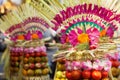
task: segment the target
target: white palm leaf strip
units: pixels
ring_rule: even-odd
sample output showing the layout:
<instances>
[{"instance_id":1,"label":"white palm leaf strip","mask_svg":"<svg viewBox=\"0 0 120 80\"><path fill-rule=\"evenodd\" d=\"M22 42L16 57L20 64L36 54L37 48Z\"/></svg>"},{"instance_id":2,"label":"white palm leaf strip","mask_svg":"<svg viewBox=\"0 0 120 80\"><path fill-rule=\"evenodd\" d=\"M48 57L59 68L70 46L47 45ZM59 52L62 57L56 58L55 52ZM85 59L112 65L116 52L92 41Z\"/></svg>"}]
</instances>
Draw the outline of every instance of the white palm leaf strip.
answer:
<instances>
[{"instance_id":1,"label":"white palm leaf strip","mask_svg":"<svg viewBox=\"0 0 120 80\"><path fill-rule=\"evenodd\" d=\"M114 7L118 0L114 0L110 8L111 11Z\"/></svg>"},{"instance_id":2,"label":"white palm leaf strip","mask_svg":"<svg viewBox=\"0 0 120 80\"><path fill-rule=\"evenodd\" d=\"M115 10L117 14L120 14L120 2L119 0L114 8L114 12Z\"/></svg>"}]
</instances>

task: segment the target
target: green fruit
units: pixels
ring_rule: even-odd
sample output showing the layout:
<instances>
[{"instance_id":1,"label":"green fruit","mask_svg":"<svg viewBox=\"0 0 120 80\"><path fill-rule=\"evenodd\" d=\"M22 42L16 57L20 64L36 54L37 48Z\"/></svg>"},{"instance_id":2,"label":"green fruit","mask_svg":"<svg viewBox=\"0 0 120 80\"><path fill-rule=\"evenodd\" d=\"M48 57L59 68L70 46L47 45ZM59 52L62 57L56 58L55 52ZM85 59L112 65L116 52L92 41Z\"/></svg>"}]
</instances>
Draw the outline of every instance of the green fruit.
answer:
<instances>
[{"instance_id":1,"label":"green fruit","mask_svg":"<svg viewBox=\"0 0 120 80\"><path fill-rule=\"evenodd\" d=\"M58 71L65 71L65 65L63 64L58 64L57 67Z\"/></svg>"},{"instance_id":2,"label":"green fruit","mask_svg":"<svg viewBox=\"0 0 120 80\"><path fill-rule=\"evenodd\" d=\"M33 57L29 57L29 61L30 63L34 63L34 58Z\"/></svg>"},{"instance_id":3,"label":"green fruit","mask_svg":"<svg viewBox=\"0 0 120 80\"><path fill-rule=\"evenodd\" d=\"M36 57L35 60L35 62L40 62L41 60L41 58L40 57Z\"/></svg>"},{"instance_id":4,"label":"green fruit","mask_svg":"<svg viewBox=\"0 0 120 80\"><path fill-rule=\"evenodd\" d=\"M35 71L35 75L39 76L40 75L42 74L42 70L40 69L36 69Z\"/></svg>"},{"instance_id":5,"label":"green fruit","mask_svg":"<svg viewBox=\"0 0 120 80\"><path fill-rule=\"evenodd\" d=\"M19 66L19 62L15 62L15 66L18 67Z\"/></svg>"},{"instance_id":6,"label":"green fruit","mask_svg":"<svg viewBox=\"0 0 120 80\"><path fill-rule=\"evenodd\" d=\"M34 70L30 69L27 71L28 76L34 76Z\"/></svg>"},{"instance_id":7,"label":"green fruit","mask_svg":"<svg viewBox=\"0 0 120 80\"><path fill-rule=\"evenodd\" d=\"M49 69L47 68L46 68L42 70L42 74L45 75L49 73Z\"/></svg>"},{"instance_id":8,"label":"green fruit","mask_svg":"<svg viewBox=\"0 0 120 80\"><path fill-rule=\"evenodd\" d=\"M47 57L41 57L41 62L45 62L45 58Z\"/></svg>"},{"instance_id":9,"label":"green fruit","mask_svg":"<svg viewBox=\"0 0 120 80\"><path fill-rule=\"evenodd\" d=\"M119 75L119 69L114 67L111 68L112 74L115 78L116 77Z\"/></svg>"},{"instance_id":10,"label":"green fruit","mask_svg":"<svg viewBox=\"0 0 120 80\"><path fill-rule=\"evenodd\" d=\"M46 62L48 62L48 58L46 56L44 60Z\"/></svg>"},{"instance_id":11,"label":"green fruit","mask_svg":"<svg viewBox=\"0 0 120 80\"><path fill-rule=\"evenodd\" d=\"M57 79L58 78L62 78L62 73L63 75L62 71L57 71L56 74Z\"/></svg>"}]
</instances>

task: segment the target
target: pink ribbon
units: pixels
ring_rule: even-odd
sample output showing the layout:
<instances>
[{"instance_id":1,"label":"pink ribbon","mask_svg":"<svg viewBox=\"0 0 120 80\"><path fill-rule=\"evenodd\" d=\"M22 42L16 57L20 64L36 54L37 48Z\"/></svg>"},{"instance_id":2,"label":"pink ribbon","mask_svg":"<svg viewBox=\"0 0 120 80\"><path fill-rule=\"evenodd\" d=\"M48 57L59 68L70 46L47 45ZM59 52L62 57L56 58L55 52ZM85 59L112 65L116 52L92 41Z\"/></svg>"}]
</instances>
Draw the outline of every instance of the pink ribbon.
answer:
<instances>
[{"instance_id":1,"label":"pink ribbon","mask_svg":"<svg viewBox=\"0 0 120 80\"><path fill-rule=\"evenodd\" d=\"M98 70L102 70L104 66L102 62L99 60L95 60L93 63L93 69Z\"/></svg>"},{"instance_id":2,"label":"pink ribbon","mask_svg":"<svg viewBox=\"0 0 120 80\"><path fill-rule=\"evenodd\" d=\"M112 64L108 59L106 62L105 60L104 69L106 71L110 71Z\"/></svg>"},{"instance_id":3,"label":"pink ribbon","mask_svg":"<svg viewBox=\"0 0 120 80\"><path fill-rule=\"evenodd\" d=\"M76 70L81 69L81 63L78 61L73 61L71 64L73 70Z\"/></svg>"},{"instance_id":4,"label":"pink ribbon","mask_svg":"<svg viewBox=\"0 0 120 80\"><path fill-rule=\"evenodd\" d=\"M70 61L66 61L65 66L67 71L71 71L72 70L72 66Z\"/></svg>"},{"instance_id":5,"label":"pink ribbon","mask_svg":"<svg viewBox=\"0 0 120 80\"><path fill-rule=\"evenodd\" d=\"M107 58L117 60L119 59L119 53L117 52L113 54L108 53L106 56Z\"/></svg>"},{"instance_id":6,"label":"pink ribbon","mask_svg":"<svg viewBox=\"0 0 120 80\"><path fill-rule=\"evenodd\" d=\"M85 61L87 62L82 62L81 64L83 69L86 70L91 70L92 68L92 62L90 61Z\"/></svg>"}]
</instances>

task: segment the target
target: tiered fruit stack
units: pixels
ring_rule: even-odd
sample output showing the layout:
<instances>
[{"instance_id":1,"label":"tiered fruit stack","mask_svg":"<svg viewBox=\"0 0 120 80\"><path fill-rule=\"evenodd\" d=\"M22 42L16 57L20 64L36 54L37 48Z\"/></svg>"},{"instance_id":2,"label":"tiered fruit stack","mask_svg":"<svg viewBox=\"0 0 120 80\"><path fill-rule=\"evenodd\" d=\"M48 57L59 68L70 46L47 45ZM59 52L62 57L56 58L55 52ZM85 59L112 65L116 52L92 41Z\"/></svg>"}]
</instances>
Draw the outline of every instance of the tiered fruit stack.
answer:
<instances>
[{"instance_id":1,"label":"tiered fruit stack","mask_svg":"<svg viewBox=\"0 0 120 80\"><path fill-rule=\"evenodd\" d=\"M57 59L57 64L56 69L57 67L55 76L54 80L67 80L66 76L65 75L65 64L66 60L64 59L59 59L58 61Z\"/></svg>"},{"instance_id":2,"label":"tiered fruit stack","mask_svg":"<svg viewBox=\"0 0 120 80\"><path fill-rule=\"evenodd\" d=\"M38 77L46 75L49 73L48 60L46 51L46 47L45 46L42 46L38 47L33 47L25 48L24 51L23 68L23 75L27 77L33 77L38 76Z\"/></svg>"},{"instance_id":3,"label":"tiered fruit stack","mask_svg":"<svg viewBox=\"0 0 120 80\"><path fill-rule=\"evenodd\" d=\"M10 52L10 72L13 74L19 73L18 72L20 68L20 64L22 60L23 52L23 48L21 47L11 47Z\"/></svg>"},{"instance_id":4,"label":"tiered fruit stack","mask_svg":"<svg viewBox=\"0 0 120 80\"><path fill-rule=\"evenodd\" d=\"M103 59L99 60L101 59L96 59L98 60L85 60L87 61L81 60L67 60L65 65L66 67L66 76L68 80L109 80L108 73L110 70L111 66L111 62L109 60Z\"/></svg>"}]
</instances>

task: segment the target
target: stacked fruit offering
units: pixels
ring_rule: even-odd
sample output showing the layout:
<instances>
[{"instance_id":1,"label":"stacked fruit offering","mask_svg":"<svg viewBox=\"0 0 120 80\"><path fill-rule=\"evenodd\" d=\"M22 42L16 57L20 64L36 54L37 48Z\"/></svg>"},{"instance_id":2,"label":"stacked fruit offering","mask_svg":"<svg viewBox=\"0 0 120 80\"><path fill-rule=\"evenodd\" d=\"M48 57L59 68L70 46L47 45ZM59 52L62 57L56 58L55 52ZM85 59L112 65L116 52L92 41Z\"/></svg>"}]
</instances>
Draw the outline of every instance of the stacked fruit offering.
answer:
<instances>
[{"instance_id":1,"label":"stacked fruit offering","mask_svg":"<svg viewBox=\"0 0 120 80\"><path fill-rule=\"evenodd\" d=\"M120 63L118 59L119 59L118 56L119 58L119 54L120 53L116 52L112 54L108 54L107 56L110 60L112 64L111 72L112 72L113 77L117 79L117 78L120 74L120 67L119 69Z\"/></svg>"},{"instance_id":2,"label":"stacked fruit offering","mask_svg":"<svg viewBox=\"0 0 120 80\"><path fill-rule=\"evenodd\" d=\"M47 75L49 73L48 60L46 51L46 47L45 46L41 46L39 47L33 47L25 48L24 51L24 57L23 64L24 62L23 67L23 75L26 76L30 77L34 76L38 76Z\"/></svg>"},{"instance_id":3,"label":"stacked fruit offering","mask_svg":"<svg viewBox=\"0 0 120 80\"><path fill-rule=\"evenodd\" d=\"M57 59L57 64L56 69L57 67L55 76L54 80L67 80L67 79L65 75L65 65L66 59L59 59L58 61Z\"/></svg>"},{"instance_id":4,"label":"stacked fruit offering","mask_svg":"<svg viewBox=\"0 0 120 80\"><path fill-rule=\"evenodd\" d=\"M89 61L91 60L85 61L81 61L77 60L79 61L66 61L66 76L68 80L109 80L108 75L108 71L110 70L111 66L111 62L108 60L95 60Z\"/></svg>"},{"instance_id":5,"label":"stacked fruit offering","mask_svg":"<svg viewBox=\"0 0 120 80\"><path fill-rule=\"evenodd\" d=\"M21 60L22 62L23 49L22 47L11 47L10 52L10 71L13 75L14 74L18 73L20 66Z\"/></svg>"}]
</instances>

